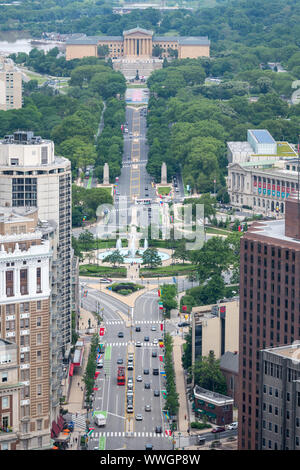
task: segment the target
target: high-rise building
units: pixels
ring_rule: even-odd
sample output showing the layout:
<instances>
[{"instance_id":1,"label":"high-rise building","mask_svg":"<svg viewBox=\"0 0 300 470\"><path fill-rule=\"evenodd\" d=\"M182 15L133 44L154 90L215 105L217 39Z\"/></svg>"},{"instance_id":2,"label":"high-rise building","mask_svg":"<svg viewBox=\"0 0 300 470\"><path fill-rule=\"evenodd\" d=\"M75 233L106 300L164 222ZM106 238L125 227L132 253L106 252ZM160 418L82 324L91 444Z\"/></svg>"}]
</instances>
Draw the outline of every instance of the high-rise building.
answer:
<instances>
[{"instance_id":1,"label":"high-rise building","mask_svg":"<svg viewBox=\"0 0 300 470\"><path fill-rule=\"evenodd\" d=\"M300 344L296 342L294 344L268 349L261 351L260 374L260 427L258 446L259 450L300 450Z\"/></svg>"},{"instance_id":2,"label":"high-rise building","mask_svg":"<svg viewBox=\"0 0 300 470\"><path fill-rule=\"evenodd\" d=\"M253 224L241 239L240 264L240 305L239 340L239 449L259 449L260 421L260 350L281 345L286 345L292 343L300 337L300 319L299 315L300 295L299 287L300 279L300 206L297 199L292 197L287 200L285 220L264 221Z\"/></svg>"},{"instance_id":3,"label":"high-rise building","mask_svg":"<svg viewBox=\"0 0 300 470\"><path fill-rule=\"evenodd\" d=\"M11 59L5 58L7 57L0 56L0 110L18 109L22 107L22 73L16 69Z\"/></svg>"},{"instance_id":4,"label":"high-rise building","mask_svg":"<svg viewBox=\"0 0 300 470\"><path fill-rule=\"evenodd\" d=\"M64 368L63 361L67 362L70 354L71 346L72 318L72 260L71 237L71 162L64 158L55 156L53 141L45 140L31 132L18 131L11 135L6 136L0 142L0 206L16 210L23 208L37 209L38 221L37 225L42 234L42 238L49 241L51 248L51 263L49 272L51 293L49 295L50 308L49 329L50 334L49 349L49 363L50 385L49 395L51 427L57 428L56 424L59 416L60 400L62 393L62 380L64 376ZM25 227L18 232L11 233L26 233Z\"/></svg>"},{"instance_id":5,"label":"high-rise building","mask_svg":"<svg viewBox=\"0 0 300 470\"><path fill-rule=\"evenodd\" d=\"M48 235L53 236L55 228L46 230L38 226L38 212L36 208L11 208L1 207L0 212L0 337L5 341L10 341L16 344L17 363L16 384L21 385L19 400L12 408L11 414L5 413L5 409L1 408L1 426L16 428L14 420L18 416L17 436L18 449L24 450L49 448L51 444L50 433L52 409L51 405L52 369L51 345L52 341L51 332L52 325L51 312L51 283L50 270L53 247ZM1 395L11 407L12 403L8 393L3 396L0 385Z\"/></svg>"}]
</instances>

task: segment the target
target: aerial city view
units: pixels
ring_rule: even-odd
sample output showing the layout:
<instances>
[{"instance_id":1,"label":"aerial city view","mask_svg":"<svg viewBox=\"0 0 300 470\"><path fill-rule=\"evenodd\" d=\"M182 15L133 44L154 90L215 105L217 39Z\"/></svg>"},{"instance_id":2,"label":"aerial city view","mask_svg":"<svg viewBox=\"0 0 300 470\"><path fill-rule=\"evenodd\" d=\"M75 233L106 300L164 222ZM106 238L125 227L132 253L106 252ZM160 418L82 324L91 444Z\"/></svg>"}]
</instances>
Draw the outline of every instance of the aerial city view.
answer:
<instances>
[{"instance_id":1,"label":"aerial city view","mask_svg":"<svg viewBox=\"0 0 300 470\"><path fill-rule=\"evenodd\" d=\"M143 460L150 464L199 463L198 456L215 449L213 456L230 455L227 451L300 450L300 0L25 0L0 0L0 451L37 451L82 451L81 456L111 459L99 463L119 464L118 455L168 456L171 460Z\"/></svg>"}]
</instances>

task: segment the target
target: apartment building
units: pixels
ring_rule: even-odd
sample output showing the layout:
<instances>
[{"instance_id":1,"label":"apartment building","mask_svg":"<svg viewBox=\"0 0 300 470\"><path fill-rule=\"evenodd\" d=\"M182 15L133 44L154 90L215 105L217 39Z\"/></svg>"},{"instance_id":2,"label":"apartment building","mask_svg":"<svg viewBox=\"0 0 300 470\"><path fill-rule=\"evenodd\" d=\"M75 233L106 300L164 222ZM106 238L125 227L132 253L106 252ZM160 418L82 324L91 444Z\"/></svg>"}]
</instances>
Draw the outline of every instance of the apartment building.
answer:
<instances>
[{"instance_id":1,"label":"apartment building","mask_svg":"<svg viewBox=\"0 0 300 470\"><path fill-rule=\"evenodd\" d=\"M22 73L16 69L12 60L2 56L0 56L0 110L19 109L22 107Z\"/></svg>"},{"instance_id":2,"label":"apartment building","mask_svg":"<svg viewBox=\"0 0 300 470\"><path fill-rule=\"evenodd\" d=\"M46 449L50 447L51 391L51 349L50 345L51 317L51 294L50 261L52 257L52 249L50 239L44 239L43 230L38 227L38 214L36 208L14 208L1 207L0 212L0 336L4 341L11 341L17 345L17 382L21 384L19 405L12 411L19 417L18 442L18 449L22 450L39 449ZM2 424L4 418L2 409ZM5 422L8 425L9 416Z\"/></svg>"},{"instance_id":3,"label":"apartment building","mask_svg":"<svg viewBox=\"0 0 300 470\"><path fill-rule=\"evenodd\" d=\"M260 450L300 450L300 345L298 341L293 344L262 350L260 354L260 428L258 446Z\"/></svg>"},{"instance_id":4,"label":"apartment building","mask_svg":"<svg viewBox=\"0 0 300 470\"><path fill-rule=\"evenodd\" d=\"M20 424L19 415L20 399L21 391L26 386L19 381L18 349L16 343L0 338L0 450L18 450L18 446Z\"/></svg>"},{"instance_id":5,"label":"apartment building","mask_svg":"<svg viewBox=\"0 0 300 470\"><path fill-rule=\"evenodd\" d=\"M269 221L264 221L253 224L241 239L240 264L240 296L239 329L239 397L238 401L239 415L239 448L249 450L259 449L260 443L261 402L260 377L260 350L292 343L300 338L300 322L299 313L300 297L299 293L300 271L300 206L297 198L290 197L286 202L286 209L285 220L281 219Z\"/></svg>"}]
</instances>

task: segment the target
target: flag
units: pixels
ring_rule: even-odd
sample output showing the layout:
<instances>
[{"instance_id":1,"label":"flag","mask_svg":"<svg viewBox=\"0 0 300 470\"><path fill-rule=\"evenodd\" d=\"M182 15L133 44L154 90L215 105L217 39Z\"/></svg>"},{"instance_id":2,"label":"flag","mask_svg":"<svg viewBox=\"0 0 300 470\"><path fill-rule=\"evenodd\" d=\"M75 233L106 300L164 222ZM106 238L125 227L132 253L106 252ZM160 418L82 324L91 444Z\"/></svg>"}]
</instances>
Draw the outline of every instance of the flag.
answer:
<instances>
[{"instance_id":1,"label":"flag","mask_svg":"<svg viewBox=\"0 0 300 470\"><path fill-rule=\"evenodd\" d=\"M163 398L167 398L167 391L165 390L163 390L161 391Z\"/></svg>"},{"instance_id":2,"label":"flag","mask_svg":"<svg viewBox=\"0 0 300 470\"><path fill-rule=\"evenodd\" d=\"M159 358L159 359L162 363L164 359L164 356L160 355Z\"/></svg>"},{"instance_id":3,"label":"flag","mask_svg":"<svg viewBox=\"0 0 300 470\"><path fill-rule=\"evenodd\" d=\"M90 429L87 435L87 436L91 436L94 430L94 428L93 428L91 429Z\"/></svg>"},{"instance_id":4,"label":"flag","mask_svg":"<svg viewBox=\"0 0 300 470\"><path fill-rule=\"evenodd\" d=\"M159 288L158 293L159 298L161 295L161 290Z\"/></svg>"},{"instance_id":5,"label":"flag","mask_svg":"<svg viewBox=\"0 0 300 470\"><path fill-rule=\"evenodd\" d=\"M160 326L160 330L163 331L163 323L161 323Z\"/></svg>"}]
</instances>

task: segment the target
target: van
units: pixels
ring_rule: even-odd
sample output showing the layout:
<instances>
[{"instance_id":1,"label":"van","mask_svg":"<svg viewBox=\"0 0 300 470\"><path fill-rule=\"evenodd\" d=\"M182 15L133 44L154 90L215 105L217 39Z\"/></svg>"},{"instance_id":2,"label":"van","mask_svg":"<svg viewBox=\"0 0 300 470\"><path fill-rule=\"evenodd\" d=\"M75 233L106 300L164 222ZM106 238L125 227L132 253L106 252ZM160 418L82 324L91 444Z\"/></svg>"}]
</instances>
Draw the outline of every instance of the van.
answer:
<instances>
[{"instance_id":1,"label":"van","mask_svg":"<svg viewBox=\"0 0 300 470\"><path fill-rule=\"evenodd\" d=\"M99 369L103 368L103 361L101 358L97 363L97 369Z\"/></svg>"},{"instance_id":2,"label":"van","mask_svg":"<svg viewBox=\"0 0 300 470\"><path fill-rule=\"evenodd\" d=\"M205 437L199 436L197 436L197 441L198 445L204 445L206 441Z\"/></svg>"},{"instance_id":3,"label":"van","mask_svg":"<svg viewBox=\"0 0 300 470\"><path fill-rule=\"evenodd\" d=\"M153 375L159 375L159 369L157 368L153 368Z\"/></svg>"}]
</instances>

